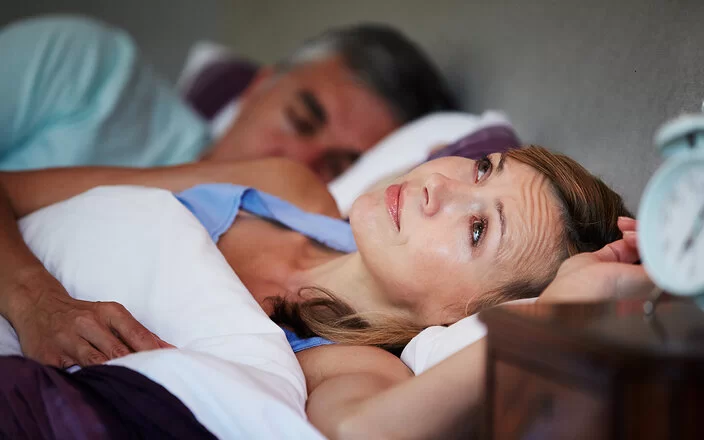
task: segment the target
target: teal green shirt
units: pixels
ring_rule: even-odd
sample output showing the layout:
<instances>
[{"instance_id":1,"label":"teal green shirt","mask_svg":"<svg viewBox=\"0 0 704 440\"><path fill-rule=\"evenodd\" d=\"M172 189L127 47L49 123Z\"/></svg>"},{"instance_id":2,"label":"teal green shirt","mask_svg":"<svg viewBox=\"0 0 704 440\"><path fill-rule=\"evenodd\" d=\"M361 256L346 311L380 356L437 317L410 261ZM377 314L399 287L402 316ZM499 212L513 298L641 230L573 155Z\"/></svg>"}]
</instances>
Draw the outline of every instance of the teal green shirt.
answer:
<instances>
[{"instance_id":1,"label":"teal green shirt","mask_svg":"<svg viewBox=\"0 0 704 440\"><path fill-rule=\"evenodd\" d=\"M208 124L192 111L167 82L139 59L139 54L132 39L122 31L90 19L65 16L50 16L17 22L0 30L0 171L76 165L111 165L143 167L184 163L196 160L210 144Z\"/></svg>"}]
</instances>

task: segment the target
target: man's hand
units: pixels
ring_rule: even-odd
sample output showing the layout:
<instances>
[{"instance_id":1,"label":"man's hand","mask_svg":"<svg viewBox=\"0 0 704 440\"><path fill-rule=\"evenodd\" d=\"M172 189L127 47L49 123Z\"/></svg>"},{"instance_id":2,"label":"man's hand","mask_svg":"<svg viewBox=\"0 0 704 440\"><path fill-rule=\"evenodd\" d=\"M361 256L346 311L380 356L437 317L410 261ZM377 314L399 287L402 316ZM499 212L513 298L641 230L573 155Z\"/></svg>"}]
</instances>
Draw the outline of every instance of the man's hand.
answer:
<instances>
[{"instance_id":1,"label":"man's hand","mask_svg":"<svg viewBox=\"0 0 704 440\"><path fill-rule=\"evenodd\" d=\"M138 351L171 347L139 323L122 305L112 302L89 302L72 299L56 279L48 275L24 281L16 286L13 295L15 299L12 312L8 317L18 335L21 347L25 355L42 363L64 368L74 365L87 366L97 364Z\"/></svg>"},{"instance_id":2,"label":"man's hand","mask_svg":"<svg viewBox=\"0 0 704 440\"><path fill-rule=\"evenodd\" d=\"M623 238L607 245L596 252L579 254L568 259L562 264L555 279L541 295L539 301L561 302L576 301L595 301L627 297L646 293L654 287L642 266L632 264L639 260L637 246L636 221L629 218L620 218L618 222L619 227L623 233Z\"/></svg>"}]
</instances>

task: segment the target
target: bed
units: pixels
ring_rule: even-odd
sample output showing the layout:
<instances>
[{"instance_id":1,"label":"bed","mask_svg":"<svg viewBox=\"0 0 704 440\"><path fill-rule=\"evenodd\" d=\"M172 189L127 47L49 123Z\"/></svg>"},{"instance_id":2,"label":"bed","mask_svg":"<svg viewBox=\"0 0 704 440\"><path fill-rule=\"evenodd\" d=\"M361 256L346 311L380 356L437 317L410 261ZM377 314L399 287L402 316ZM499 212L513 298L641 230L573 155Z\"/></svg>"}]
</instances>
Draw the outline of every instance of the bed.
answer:
<instances>
[{"instance_id":1,"label":"bed","mask_svg":"<svg viewBox=\"0 0 704 440\"><path fill-rule=\"evenodd\" d=\"M372 1L346 5L318 3L314 26L294 26L290 23L309 23L313 5L298 8L279 0L278 14L266 15L271 24L260 28L244 26L262 11L255 7L237 14L233 31L243 53L267 48L265 58L283 50L283 42L297 40L328 23L373 18L394 22L428 47L464 98L467 113L436 115L387 137L354 168L330 185L343 212L355 196L390 170L377 168L382 157L399 156L394 149L409 139L422 140L411 158L398 161L394 173L425 159L435 148L488 125L514 127L523 141L543 143L574 156L626 193L630 207L636 207L645 177L657 164L649 141L656 124L679 111L697 109L704 94L701 66L692 55L704 39L699 22L704 6L691 2L688 11L676 4L559 3L543 1L529 5L515 0L490 5L437 1L433 16L426 15L427 2L411 2L382 9ZM141 304L137 293L147 288L171 293L168 311L189 325L175 328L164 319L145 324L183 349L160 356L137 354L117 361L160 381L187 405L204 425L221 438L320 438L319 433L304 419L305 382L283 335L258 309L232 272L215 253L198 225L162 192L134 188L100 189L40 212L22 221L22 233L49 268L78 297L88 299L107 278L115 294L141 319L148 320L146 311L155 304ZM448 328L438 327L426 330L407 347L401 358L418 374L484 334L484 327L472 316ZM162 244L169 229L150 231L156 254L138 254L130 213L138 208L162 225L163 215L173 213L166 225L193 239L182 241L180 249L166 249ZM125 266L98 265L94 262L112 260L87 238L88 233L100 235L110 247L140 258L125 259ZM212 330L213 316L235 309L247 311L246 325ZM15 354L20 350L10 325L0 318L0 353ZM216 294L218 310L205 310L192 299L207 288ZM218 270L193 271L184 255L194 255ZM105 203L105 212L87 208L87 201ZM109 216L108 206L120 207L119 216ZM622 156L633 156L628 168L622 167ZM501 108L505 113L485 113L485 108ZM79 274L91 273L87 281L77 282ZM272 27L279 29L275 39L267 34ZM150 272L159 274L155 279L143 275ZM67 253L56 253L63 243ZM275 414L278 423L267 423ZM210 401L198 396L215 395ZM83 256L77 261L68 253Z\"/></svg>"}]
</instances>

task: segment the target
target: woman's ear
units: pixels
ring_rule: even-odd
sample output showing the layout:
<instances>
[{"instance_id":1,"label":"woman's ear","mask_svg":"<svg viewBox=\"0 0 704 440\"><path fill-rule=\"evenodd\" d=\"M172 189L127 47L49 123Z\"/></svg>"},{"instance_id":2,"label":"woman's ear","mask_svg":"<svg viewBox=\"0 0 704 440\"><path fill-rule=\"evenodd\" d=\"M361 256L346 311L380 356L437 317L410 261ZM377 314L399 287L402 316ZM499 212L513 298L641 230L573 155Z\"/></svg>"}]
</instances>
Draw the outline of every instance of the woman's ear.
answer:
<instances>
[{"instance_id":1,"label":"woman's ear","mask_svg":"<svg viewBox=\"0 0 704 440\"><path fill-rule=\"evenodd\" d=\"M241 94L240 99L246 100L248 97L267 86L274 77L276 72L272 66L266 66L258 69L258 70L254 77L247 86Z\"/></svg>"}]
</instances>

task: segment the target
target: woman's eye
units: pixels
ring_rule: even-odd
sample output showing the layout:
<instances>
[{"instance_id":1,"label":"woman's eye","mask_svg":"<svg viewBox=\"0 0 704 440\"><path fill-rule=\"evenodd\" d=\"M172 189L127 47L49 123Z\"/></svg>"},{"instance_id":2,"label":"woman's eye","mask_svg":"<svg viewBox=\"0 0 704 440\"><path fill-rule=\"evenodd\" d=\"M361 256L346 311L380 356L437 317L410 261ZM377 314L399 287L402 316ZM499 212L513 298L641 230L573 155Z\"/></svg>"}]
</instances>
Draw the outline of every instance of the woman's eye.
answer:
<instances>
[{"instance_id":1,"label":"woman's eye","mask_svg":"<svg viewBox=\"0 0 704 440\"><path fill-rule=\"evenodd\" d=\"M492 162L486 156L476 161L476 176L475 183L479 182L483 179L486 174L490 173L492 166Z\"/></svg>"},{"instance_id":2,"label":"woman's eye","mask_svg":"<svg viewBox=\"0 0 704 440\"><path fill-rule=\"evenodd\" d=\"M472 246L476 247L480 242L485 233L486 227L486 220L482 219L473 219L471 226L471 236Z\"/></svg>"}]
</instances>

